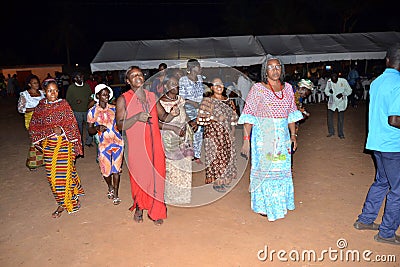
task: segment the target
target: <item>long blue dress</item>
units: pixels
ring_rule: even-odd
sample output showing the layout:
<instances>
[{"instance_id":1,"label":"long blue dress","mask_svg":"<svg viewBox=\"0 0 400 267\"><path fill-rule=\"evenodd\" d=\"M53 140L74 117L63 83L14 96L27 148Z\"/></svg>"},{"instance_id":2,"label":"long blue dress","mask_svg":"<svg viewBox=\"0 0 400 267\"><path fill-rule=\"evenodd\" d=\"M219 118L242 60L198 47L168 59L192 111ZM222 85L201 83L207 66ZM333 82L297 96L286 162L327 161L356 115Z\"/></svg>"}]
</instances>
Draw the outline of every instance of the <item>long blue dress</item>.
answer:
<instances>
[{"instance_id":1,"label":"long blue dress","mask_svg":"<svg viewBox=\"0 0 400 267\"><path fill-rule=\"evenodd\" d=\"M294 197L294 190L291 169L291 148L290 133L288 128L288 124L302 119L303 117L300 111L298 111L294 100L293 88L287 82L281 92L274 92L260 83L256 83L251 89L247 98L245 106L238 123L241 124L247 123L252 124L251 141L251 170L250 177L251 207L253 211L267 216L269 221L274 221L283 217L287 214L287 210L295 210Z\"/></svg>"}]
</instances>

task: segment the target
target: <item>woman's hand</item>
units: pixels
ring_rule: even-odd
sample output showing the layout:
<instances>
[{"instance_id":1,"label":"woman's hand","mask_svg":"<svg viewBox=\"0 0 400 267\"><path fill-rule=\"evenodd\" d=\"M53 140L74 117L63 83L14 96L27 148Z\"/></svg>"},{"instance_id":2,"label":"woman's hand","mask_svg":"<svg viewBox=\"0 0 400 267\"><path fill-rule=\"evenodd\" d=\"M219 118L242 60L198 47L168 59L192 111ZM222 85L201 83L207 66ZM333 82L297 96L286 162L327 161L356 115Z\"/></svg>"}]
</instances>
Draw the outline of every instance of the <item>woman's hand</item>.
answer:
<instances>
[{"instance_id":1,"label":"woman's hand","mask_svg":"<svg viewBox=\"0 0 400 267\"><path fill-rule=\"evenodd\" d=\"M178 115L180 114L180 110L178 106L179 105L175 105L171 108L170 113L173 117L179 116Z\"/></svg>"},{"instance_id":2,"label":"woman's hand","mask_svg":"<svg viewBox=\"0 0 400 267\"><path fill-rule=\"evenodd\" d=\"M186 131L185 127L180 128L176 126L174 126L173 130L175 134L176 134L181 137L185 136Z\"/></svg>"},{"instance_id":3,"label":"woman's hand","mask_svg":"<svg viewBox=\"0 0 400 267\"><path fill-rule=\"evenodd\" d=\"M241 151L241 155L247 159L249 158L250 154L250 141L248 140L244 140L243 143Z\"/></svg>"},{"instance_id":4,"label":"woman's hand","mask_svg":"<svg viewBox=\"0 0 400 267\"><path fill-rule=\"evenodd\" d=\"M137 119L137 121L144 122L148 122L149 118L151 118L152 117L150 113L146 112L141 112L135 115Z\"/></svg>"},{"instance_id":5,"label":"woman's hand","mask_svg":"<svg viewBox=\"0 0 400 267\"><path fill-rule=\"evenodd\" d=\"M56 126L54 128L53 126L53 131L57 136L58 134L58 136L62 134L62 130L60 126Z\"/></svg>"},{"instance_id":6,"label":"woman's hand","mask_svg":"<svg viewBox=\"0 0 400 267\"><path fill-rule=\"evenodd\" d=\"M297 147L297 140L296 135L291 135L291 139L290 137L291 141L292 144L293 142L293 152L296 151Z\"/></svg>"},{"instance_id":7,"label":"woman's hand","mask_svg":"<svg viewBox=\"0 0 400 267\"><path fill-rule=\"evenodd\" d=\"M198 127L196 119L192 120L187 123L192 127L194 133L195 132L198 130Z\"/></svg>"},{"instance_id":8,"label":"woman's hand","mask_svg":"<svg viewBox=\"0 0 400 267\"><path fill-rule=\"evenodd\" d=\"M96 131L99 132L103 132L107 131L107 127L103 125L97 125L96 127Z\"/></svg>"}]
</instances>

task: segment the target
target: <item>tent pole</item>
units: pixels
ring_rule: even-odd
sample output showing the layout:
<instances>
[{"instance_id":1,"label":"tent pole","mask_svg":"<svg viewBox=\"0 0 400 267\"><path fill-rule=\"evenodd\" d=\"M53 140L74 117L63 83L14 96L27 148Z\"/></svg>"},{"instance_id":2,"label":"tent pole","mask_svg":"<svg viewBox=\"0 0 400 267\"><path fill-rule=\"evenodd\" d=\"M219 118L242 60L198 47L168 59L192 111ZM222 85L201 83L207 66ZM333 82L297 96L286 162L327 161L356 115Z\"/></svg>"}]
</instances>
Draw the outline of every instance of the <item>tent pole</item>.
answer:
<instances>
[{"instance_id":1,"label":"tent pole","mask_svg":"<svg viewBox=\"0 0 400 267\"><path fill-rule=\"evenodd\" d=\"M366 58L365 62L366 60L365 65L365 73L364 71L365 75L367 75L367 71L368 61Z\"/></svg>"}]
</instances>

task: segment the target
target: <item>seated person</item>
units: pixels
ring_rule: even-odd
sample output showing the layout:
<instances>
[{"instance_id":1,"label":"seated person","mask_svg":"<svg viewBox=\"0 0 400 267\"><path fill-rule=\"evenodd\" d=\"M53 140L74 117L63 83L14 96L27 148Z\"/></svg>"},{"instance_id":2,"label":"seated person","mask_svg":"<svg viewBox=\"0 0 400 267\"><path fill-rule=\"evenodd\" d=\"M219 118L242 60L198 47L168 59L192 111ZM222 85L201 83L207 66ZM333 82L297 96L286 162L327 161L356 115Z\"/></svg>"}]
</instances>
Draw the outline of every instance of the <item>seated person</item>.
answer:
<instances>
[{"instance_id":1,"label":"seated person","mask_svg":"<svg viewBox=\"0 0 400 267\"><path fill-rule=\"evenodd\" d=\"M296 135L298 130L299 124L302 121L303 121L309 117L310 115L305 109L303 102L312 92L314 90L313 85L313 84L310 80L306 79L301 79L298 83L298 88L296 91L294 95L295 97L295 101L298 109L303 115L303 120L302 120L296 123Z\"/></svg>"}]
</instances>

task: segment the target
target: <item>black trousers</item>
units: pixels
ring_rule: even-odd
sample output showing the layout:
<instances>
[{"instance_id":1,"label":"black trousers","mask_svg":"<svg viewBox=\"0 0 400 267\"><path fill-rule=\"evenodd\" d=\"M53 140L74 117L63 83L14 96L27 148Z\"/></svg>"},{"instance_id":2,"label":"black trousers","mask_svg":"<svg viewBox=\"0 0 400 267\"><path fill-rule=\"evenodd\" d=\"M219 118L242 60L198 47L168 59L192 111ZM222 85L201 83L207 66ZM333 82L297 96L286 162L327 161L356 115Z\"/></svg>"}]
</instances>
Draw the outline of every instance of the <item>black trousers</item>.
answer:
<instances>
[{"instance_id":1,"label":"black trousers","mask_svg":"<svg viewBox=\"0 0 400 267\"><path fill-rule=\"evenodd\" d=\"M335 111L328 109L327 119L328 129L328 133L333 135L335 134L335 130L333 124L333 118ZM338 120L337 125L338 135L339 137L343 136L344 137L343 127L344 123L344 111L340 111L342 112L338 112Z\"/></svg>"}]
</instances>

